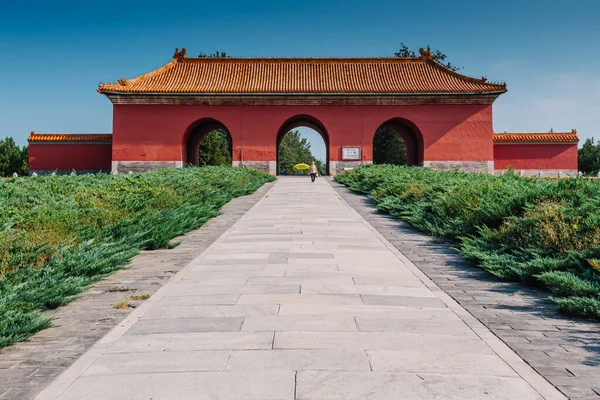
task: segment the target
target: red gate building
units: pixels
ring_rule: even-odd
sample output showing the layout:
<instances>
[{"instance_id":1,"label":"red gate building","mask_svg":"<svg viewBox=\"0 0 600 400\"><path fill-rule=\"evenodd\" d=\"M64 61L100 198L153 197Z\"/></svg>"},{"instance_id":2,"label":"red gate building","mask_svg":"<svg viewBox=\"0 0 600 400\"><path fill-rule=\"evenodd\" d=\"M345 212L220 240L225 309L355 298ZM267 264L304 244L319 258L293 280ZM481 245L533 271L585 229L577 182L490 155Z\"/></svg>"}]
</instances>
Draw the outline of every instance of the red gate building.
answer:
<instances>
[{"instance_id":1,"label":"red gate building","mask_svg":"<svg viewBox=\"0 0 600 400\"><path fill-rule=\"evenodd\" d=\"M100 85L98 91L113 103L113 133L104 135L30 134L30 171L41 173L49 171L111 171L118 173L197 164L199 145L205 135L216 128L227 130L231 136L233 166L243 165L276 174L278 170L278 146L285 133L298 126L310 126L323 137L327 154L327 169L331 176L351 167L372 163L373 134L381 127L390 128L400 134L406 144L408 164L442 169L458 168L467 171L490 172L512 168L531 175L543 170L547 176L562 172L577 173L577 136L575 131L563 133L494 134L492 124L492 104L496 98L507 91L505 84L465 76L437 64L428 50L421 50L418 58L187 58L185 50L175 52L172 62L136 78Z\"/></svg>"}]
</instances>

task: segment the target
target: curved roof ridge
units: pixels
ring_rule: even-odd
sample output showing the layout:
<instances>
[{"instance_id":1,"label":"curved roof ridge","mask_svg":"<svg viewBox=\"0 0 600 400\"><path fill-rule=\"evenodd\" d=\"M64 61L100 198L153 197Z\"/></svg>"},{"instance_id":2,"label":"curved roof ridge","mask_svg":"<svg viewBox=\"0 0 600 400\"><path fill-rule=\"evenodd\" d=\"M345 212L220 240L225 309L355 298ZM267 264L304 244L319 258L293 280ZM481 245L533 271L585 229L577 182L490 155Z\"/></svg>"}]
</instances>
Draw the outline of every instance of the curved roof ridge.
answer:
<instances>
[{"instance_id":1,"label":"curved roof ridge","mask_svg":"<svg viewBox=\"0 0 600 400\"><path fill-rule=\"evenodd\" d=\"M372 62L382 61L403 62L421 62L421 57L397 57L389 56L387 57L186 57L181 60L183 62L212 62L216 63L221 62L250 62L254 61L258 62L295 61L299 62L303 61L310 62L320 61L341 62L357 61Z\"/></svg>"},{"instance_id":2,"label":"curved roof ridge","mask_svg":"<svg viewBox=\"0 0 600 400\"><path fill-rule=\"evenodd\" d=\"M447 67L439 63L432 58L431 55L430 49L425 50L421 48L419 51L421 55L419 58L433 66L453 76L466 81L470 83L478 83L497 86L506 89L506 82L498 82L492 81L488 82L487 78L485 76L481 78L476 78L466 75L462 74Z\"/></svg>"},{"instance_id":3,"label":"curved roof ridge","mask_svg":"<svg viewBox=\"0 0 600 400\"><path fill-rule=\"evenodd\" d=\"M420 50L422 57L386 57L368 58L364 57L282 58L207 57L187 58L185 48L181 52L176 49L174 60L153 71L129 80L121 79L116 83L101 83L97 92L104 93L139 94L179 94L183 93L206 94L370 94L386 95L407 94L498 94L506 92L506 84L489 83L486 78L477 79L460 74L441 65L433 60L429 51Z\"/></svg>"},{"instance_id":4,"label":"curved roof ridge","mask_svg":"<svg viewBox=\"0 0 600 400\"><path fill-rule=\"evenodd\" d=\"M99 93L104 87L108 87L116 85L126 86L132 84L134 84L161 74L176 65L176 63L181 61L175 59L154 70L148 72L142 75L130 79L126 79L120 78L117 83L110 82L106 83L100 83L98 91Z\"/></svg>"}]
</instances>

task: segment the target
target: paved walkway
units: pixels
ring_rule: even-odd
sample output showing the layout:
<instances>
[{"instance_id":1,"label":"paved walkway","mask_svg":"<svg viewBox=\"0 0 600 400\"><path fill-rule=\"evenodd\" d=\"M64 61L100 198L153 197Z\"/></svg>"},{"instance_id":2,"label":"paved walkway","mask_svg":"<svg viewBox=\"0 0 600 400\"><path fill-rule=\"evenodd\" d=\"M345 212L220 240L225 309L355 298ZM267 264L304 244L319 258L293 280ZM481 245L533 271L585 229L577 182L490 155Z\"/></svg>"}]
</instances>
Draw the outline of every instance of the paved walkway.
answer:
<instances>
[{"instance_id":1,"label":"paved walkway","mask_svg":"<svg viewBox=\"0 0 600 400\"><path fill-rule=\"evenodd\" d=\"M403 221L389 215L377 212L373 202L368 197L350 191L343 185L332 183L338 194L386 239L443 290L503 341L541 375L572 400L600 400L600 327L597 321L580 319L559 314L554 303L548 300L548 292L515 282L501 281L483 269L476 267L453 249L454 243L426 235Z\"/></svg>"},{"instance_id":2,"label":"paved walkway","mask_svg":"<svg viewBox=\"0 0 600 400\"><path fill-rule=\"evenodd\" d=\"M509 348L441 290L349 207L323 178L312 184L308 179L288 178L279 180L269 193L214 243L88 351L37 398L42 399L179 399L558 399L565 398L512 352Z\"/></svg>"}]
</instances>

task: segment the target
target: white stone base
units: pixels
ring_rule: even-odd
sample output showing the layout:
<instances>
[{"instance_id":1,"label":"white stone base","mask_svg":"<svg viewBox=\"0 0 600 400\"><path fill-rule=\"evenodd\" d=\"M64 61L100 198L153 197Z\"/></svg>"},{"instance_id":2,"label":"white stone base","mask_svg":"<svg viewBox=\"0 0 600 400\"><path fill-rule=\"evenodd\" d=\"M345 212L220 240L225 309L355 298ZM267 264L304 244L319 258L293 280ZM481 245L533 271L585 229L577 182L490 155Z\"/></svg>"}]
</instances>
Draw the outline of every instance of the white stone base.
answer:
<instances>
[{"instance_id":1,"label":"white stone base","mask_svg":"<svg viewBox=\"0 0 600 400\"><path fill-rule=\"evenodd\" d=\"M354 168L361 166L368 165L372 164L372 161L329 161L329 175L332 176L342 173L346 170Z\"/></svg>"},{"instance_id":2,"label":"white stone base","mask_svg":"<svg viewBox=\"0 0 600 400\"><path fill-rule=\"evenodd\" d=\"M560 172L562 178L574 177L578 176L578 170L566 169L562 170L554 169L524 169L522 170L516 169L512 171L517 175L522 176L532 177L558 177ZM498 169L494 171L494 175L501 175L509 171ZM541 176L540 176L540 172L542 172Z\"/></svg>"},{"instance_id":3,"label":"white stone base","mask_svg":"<svg viewBox=\"0 0 600 400\"><path fill-rule=\"evenodd\" d=\"M450 171L456 169L466 172L487 172L492 173L494 170L494 160L484 161L429 161L425 160L427 161L423 161L423 166L442 171Z\"/></svg>"},{"instance_id":4,"label":"white stone base","mask_svg":"<svg viewBox=\"0 0 600 400\"><path fill-rule=\"evenodd\" d=\"M117 173L140 172L144 172L162 168L179 168L183 167L183 161L112 161L111 165L111 169L112 173Z\"/></svg>"},{"instance_id":5,"label":"white stone base","mask_svg":"<svg viewBox=\"0 0 600 400\"><path fill-rule=\"evenodd\" d=\"M71 175L74 170L29 170L28 175L30 176L34 173L39 176L56 174L57 175ZM111 171L105 170L75 170L76 175L94 174L101 173L108 173Z\"/></svg>"},{"instance_id":6,"label":"white stone base","mask_svg":"<svg viewBox=\"0 0 600 400\"><path fill-rule=\"evenodd\" d=\"M272 175L276 175L276 161L242 161L244 162L236 161L232 161L232 167L242 167L254 169L268 173Z\"/></svg>"}]
</instances>

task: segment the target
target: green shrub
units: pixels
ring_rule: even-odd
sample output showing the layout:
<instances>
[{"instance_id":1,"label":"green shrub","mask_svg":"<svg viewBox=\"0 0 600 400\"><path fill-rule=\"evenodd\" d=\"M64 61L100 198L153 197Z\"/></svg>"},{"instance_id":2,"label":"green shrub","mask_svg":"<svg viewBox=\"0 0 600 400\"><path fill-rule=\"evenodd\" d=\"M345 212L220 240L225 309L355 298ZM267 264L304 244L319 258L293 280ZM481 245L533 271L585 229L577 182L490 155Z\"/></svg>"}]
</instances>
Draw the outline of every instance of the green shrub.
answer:
<instances>
[{"instance_id":1,"label":"green shrub","mask_svg":"<svg viewBox=\"0 0 600 400\"><path fill-rule=\"evenodd\" d=\"M600 292L600 183L583 179L564 179L560 180L521 178L512 173L497 176L457 172L440 172L431 169L379 165L358 168L336 176L336 180L359 192L367 194L375 200L378 210L396 216L433 235L448 237L458 242L457 249L470 260L500 278L548 288L560 297L554 299L561 311L571 314L600 318L598 311Z\"/></svg>"},{"instance_id":2,"label":"green shrub","mask_svg":"<svg viewBox=\"0 0 600 400\"><path fill-rule=\"evenodd\" d=\"M199 227L209 219L217 215L221 207L233 198L252 193L273 177L248 169L225 167L206 167L202 168L166 169L147 173L127 175L111 175L51 176L0 180L0 347L25 339L32 334L49 326L52 322L39 312L65 305L95 281L123 267L141 250L150 250L169 247L172 238Z\"/></svg>"}]
</instances>

